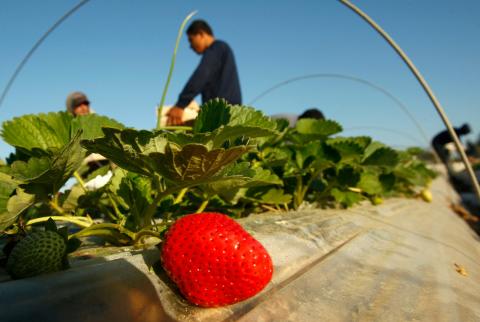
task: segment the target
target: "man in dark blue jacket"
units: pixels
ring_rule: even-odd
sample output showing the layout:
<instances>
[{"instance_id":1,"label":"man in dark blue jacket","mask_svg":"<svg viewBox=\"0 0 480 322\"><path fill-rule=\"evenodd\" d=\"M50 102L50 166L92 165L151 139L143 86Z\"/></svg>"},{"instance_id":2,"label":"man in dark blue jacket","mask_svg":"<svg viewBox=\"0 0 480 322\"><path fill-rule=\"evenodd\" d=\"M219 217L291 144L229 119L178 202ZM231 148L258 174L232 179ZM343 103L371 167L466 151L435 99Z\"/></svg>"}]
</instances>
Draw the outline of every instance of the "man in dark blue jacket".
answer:
<instances>
[{"instance_id":1,"label":"man in dark blue jacket","mask_svg":"<svg viewBox=\"0 0 480 322\"><path fill-rule=\"evenodd\" d=\"M198 66L180 94L178 100L173 108L169 110L167 124L170 125L178 125L182 124L182 120L183 110L198 94L202 94L202 104L213 98L222 98L226 100L231 104L241 104L241 93L238 74L233 53L227 43L215 39L213 32L209 25L204 20L197 20L192 22L187 31L188 40L193 51L203 56Z\"/></svg>"}]
</instances>

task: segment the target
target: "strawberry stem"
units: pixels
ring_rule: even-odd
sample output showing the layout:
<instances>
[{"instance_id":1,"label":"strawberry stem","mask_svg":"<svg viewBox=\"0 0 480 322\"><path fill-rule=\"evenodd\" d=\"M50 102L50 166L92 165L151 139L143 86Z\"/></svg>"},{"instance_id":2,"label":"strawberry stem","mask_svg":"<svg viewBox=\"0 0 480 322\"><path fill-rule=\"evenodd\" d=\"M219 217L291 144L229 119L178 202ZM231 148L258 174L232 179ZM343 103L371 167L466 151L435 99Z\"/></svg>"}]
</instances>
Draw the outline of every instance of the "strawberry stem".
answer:
<instances>
[{"instance_id":1,"label":"strawberry stem","mask_svg":"<svg viewBox=\"0 0 480 322\"><path fill-rule=\"evenodd\" d=\"M174 201L174 204L177 204L181 202L184 196L188 190L188 188L183 188L179 193Z\"/></svg>"},{"instance_id":2,"label":"strawberry stem","mask_svg":"<svg viewBox=\"0 0 480 322\"><path fill-rule=\"evenodd\" d=\"M65 213L64 209L60 207L56 201L54 200L52 200L48 202L49 206L55 211L61 215L64 215Z\"/></svg>"},{"instance_id":3,"label":"strawberry stem","mask_svg":"<svg viewBox=\"0 0 480 322\"><path fill-rule=\"evenodd\" d=\"M209 200L207 199L205 200L204 200L196 211L195 213L200 213L204 211L207 206L209 202Z\"/></svg>"},{"instance_id":4,"label":"strawberry stem","mask_svg":"<svg viewBox=\"0 0 480 322\"><path fill-rule=\"evenodd\" d=\"M131 239L134 240L136 234L133 232L118 224L108 223L103 223L99 224L94 224L78 232L71 235L70 238L75 237L80 237L96 235L94 231L101 231L102 235L105 231L105 229L113 231L117 231L118 233L123 234L127 236Z\"/></svg>"},{"instance_id":5,"label":"strawberry stem","mask_svg":"<svg viewBox=\"0 0 480 322\"><path fill-rule=\"evenodd\" d=\"M85 183L78 172L79 171L74 171L74 176L84 191L86 192L87 190L85 186Z\"/></svg>"},{"instance_id":6,"label":"strawberry stem","mask_svg":"<svg viewBox=\"0 0 480 322\"><path fill-rule=\"evenodd\" d=\"M49 216L47 217L42 217L29 220L26 224L27 226L42 222L46 222L47 221L51 218L52 220L59 221L63 221L72 223L84 228L90 227L93 223L91 219L84 217L62 216Z\"/></svg>"}]
</instances>

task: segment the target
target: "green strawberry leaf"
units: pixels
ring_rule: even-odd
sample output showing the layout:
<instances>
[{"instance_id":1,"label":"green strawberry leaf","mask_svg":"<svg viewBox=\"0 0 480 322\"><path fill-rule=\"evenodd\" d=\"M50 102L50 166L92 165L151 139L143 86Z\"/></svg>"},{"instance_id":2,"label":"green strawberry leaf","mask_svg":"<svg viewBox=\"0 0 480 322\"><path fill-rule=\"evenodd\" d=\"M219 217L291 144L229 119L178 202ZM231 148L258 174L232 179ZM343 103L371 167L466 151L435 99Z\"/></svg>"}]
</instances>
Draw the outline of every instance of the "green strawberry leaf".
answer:
<instances>
[{"instance_id":1,"label":"green strawberry leaf","mask_svg":"<svg viewBox=\"0 0 480 322\"><path fill-rule=\"evenodd\" d=\"M389 192L394 188L396 181L396 176L392 173L389 173L385 174L381 174L379 177L382 187L385 192Z\"/></svg>"},{"instance_id":2,"label":"green strawberry leaf","mask_svg":"<svg viewBox=\"0 0 480 322\"><path fill-rule=\"evenodd\" d=\"M66 245L66 254L72 253L73 252L78 249L81 245L81 241L77 238L69 238Z\"/></svg>"},{"instance_id":3,"label":"green strawberry leaf","mask_svg":"<svg viewBox=\"0 0 480 322\"><path fill-rule=\"evenodd\" d=\"M191 183L195 182L199 183L215 176L228 165L236 160L252 148L248 146L239 146L227 149L222 148L210 150L204 145L196 144L189 144L179 148L179 145L168 143L164 153L152 153L148 156L154 161L155 170L163 177L175 185L182 183Z\"/></svg>"},{"instance_id":4,"label":"green strawberry leaf","mask_svg":"<svg viewBox=\"0 0 480 322\"><path fill-rule=\"evenodd\" d=\"M344 206L345 207L350 207L356 203L357 203L364 199L364 197L360 194L355 192L349 191L342 191L336 188L331 189L331 194L334 198L336 202Z\"/></svg>"},{"instance_id":5,"label":"green strawberry leaf","mask_svg":"<svg viewBox=\"0 0 480 322\"><path fill-rule=\"evenodd\" d=\"M89 139L89 140L101 137L103 137L103 133L102 128L106 127L111 128L123 129L125 126L113 119L103 116L96 114L90 114L73 118L71 122L70 137L73 137L78 130L82 129L82 134L81 139Z\"/></svg>"},{"instance_id":6,"label":"green strawberry leaf","mask_svg":"<svg viewBox=\"0 0 480 322\"><path fill-rule=\"evenodd\" d=\"M219 99L215 99L207 102L201 106L200 112L195 121L195 123L192 129L193 133L205 133L212 132L220 127L228 124L230 120L231 116L230 106L225 100Z\"/></svg>"},{"instance_id":7,"label":"green strawberry leaf","mask_svg":"<svg viewBox=\"0 0 480 322\"><path fill-rule=\"evenodd\" d=\"M345 187L356 187L360 179L360 174L358 170L353 167L349 165L345 165L347 166L344 166L338 170L338 176L337 174L338 182L339 184Z\"/></svg>"},{"instance_id":8,"label":"green strawberry leaf","mask_svg":"<svg viewBox=\"0 0 480 322\"><path fill-rule=\"evenodd\" d=\"M247 129L257 129L261 132L263 131L268 134L272 134L276 133L277 123L271 118L266 116L261 112L250 107L237 105L231 105L222 99L214 99L202 105L200 112L192 129L193 133L202 133L213 132L223 127L230 127L232 128L238 126ZM254 137L256 133L253 130L251 134L242 134L246 136Z\"/></svg>"},{"instance_id":9,"label":"green strawberry leaf","mask_svg":"<svg viewBox=\"0 0 480 322\"><path fill-rule=\"evenodd\" d=\"M290 149L283 147L267 147L262 149L259 154L260 158L264 161L264 163L270 167L283 165L292 158L293 153Z\"/></svg>"},{"instance_id":10,"label":"green strawberry leaf","mask_svg":"<svg viewBox=\"0 0 480 322\"><path fill-rule=\"evenodd\" d=\"M30 194L25 193L22 189L18 188L16 190L16 194L11 197L8 201L6 210L2 211L0 214L0 231L4 230L14 223L21 214L23 212L35 203L35 196Z\"/></svg>"},{"instance_id":11,"label":"green strawberry leaf","mask_svg":"<svg viewBox=\"0 0 480 322\"><path fill-rule=\"evenodd\" d=\"M56 232L63 238L66 243L68 240L68 228L67 226L63 226L63 227L58 228Z\"/></svg>"},{"instance_id":12,"label":"green strawberry leaf","mask_svg":"<svg viewBox=\"0 0 480 322\"><path fill-rule=\"evenodd\" d=\"M240 162L228 167L220 175L226 178L222 181L210 183L200 187L210 195L218 195L228 201L234 200L241 188L243 188L270 185L283 185L283 181L277 176L271 173L269 169L257 168L252 169L248 162Z\"/></svg>"},{"instance_id":13,"label":"green strawberry leaf","mask_svg":"<svg viewBox=\"0 0 480 322\"><path fill-rule=\"evenodd\" d=\"M358 162L362 158L364 151L364 147L363 149L362 143L354 139L341 137L338 137L327 140L327 144L338 152L341 156L341 162Z\"/></svg>"},{"instance_id":14,"label":"green strawberry leaf","mask_svg":"<svg viewBox=\"0 0 480 322\"><path fill-rule=\"evenodd\" d=\"M281 204L290 203L293 197L289 194L285 194L285 193L282 189L272 188L266 192L266 193L261 196L260 200L262 203L269 204L273 204L277 205Z\"/></svg>"},{"instance_id":15,"label":"green strawberry leaf","mask_svg":"<svg viewBox=\"0 0 480 322\"><path fill-rule=\"evenodd\" d=\"M148 207L153 201L154 190L152 186L152 182L149 178L130 172L123 170L118 170L115 174L116 179L108 189L120 200L120 204L125 206L129 213L131 219L130 228L137 229L141 223L141 218ZM118 183L118 178L121 178L119 185Z\"/></svg>"},{"instance_id":16,"label":"green strawberry leaf","mask_svg":"<svg viewBox=\"0 0 480 322\"><path fill-rule=\"evenodd\" d=\"M261 112L250 107L235 105L229 105L224 99L214 99L202 105L201 110L197 118L194 126L192 130L194 134L203 134L212 133L211 139L213 142L213 148L223 147L224 142L228 141L232 142L239 138L252 138L268 136L277 133L277 123L269 117L267 117Z\"/></svg>"},{"instance_id":17,"label":"green strawberry leaf","mask_svg":"<svg viewBox=\"0 0 480 322\"><path fill-rule=\"evenodd\" d=\"M83 188L78 184L72 186L71 189L65 191L60 200L61 202L61 206L65 211L69 211L73 212L79 205L78 206L78 201L80 197L86 194L85 189Z\"/></svg>"},{"instance_id":18,"label":"green strawberry leaf","mask_svg":"<svg viewBox=\"0 0 480 322\"><path fill-rule=\"evenodd\" d=\"M53 113L46 114L26 115L14 118L10 121L3 122L1 135L6 142L16 147L22 148L28 151L36 148L44 150L51 148L60 148L67 144L70 138L70 130L69 125L73 117L69 114L65 112Z\"/></svg>"},{"instance_id":19,"label":"green strawberry leaf","mask_svg":"<svg viewBox=\"0 0 480 322\"><path fill-rule=\"evenodd\" d=\"M108 126L118 128L123 128L123 125L109 118L95 114L88 115L75 118L70 114L66 112L52 112L46 114L42 113L25 115L20 117L17 117L3 123L2 128L1 135L7 143L21 149L31 155L35 155L34 150L39 149L44 151L61 149L70 142L79 130L82 130L82 138L91 139L102 136L101 127Z\"/></svg>"},{"instance_id":20,"label":"green strawberry leaf","mask_svg":"<svg viewBox=\"0 0 480 322\"><path fill-rule=\"evenodd\" d=\"M47 171L50 166L51 161L50 157L45 156L40 158L36 157L29 158L27 162L21 161L15 161L11 166L11 172L15 179L23 181L27 181L31 179L41 175L43 172Z\"/></svg>"},{"instance_id":21,"label":"green strawberry leaf","mask_svg":"<svg viewBox=\"0 0 480 322\"><path fill-rule=\"evenodd\" d=\"M401 165L395 168L393 173L394 173L396 178L397 183L404 183L408 186L425 186L434 178L436 174L431 170L423 163L418 162L414 162L409 165Z\"/></svg>"},{"instance_id":22,"label":"green strawberry leaf","mask_svg":"<svg viewBox=\"0 0 480 322\"><path fill-rule=\"evenodd\" d=\"M123 130L111 128L103 128L104 133L104 137L91 140L82 140L81 145L90 152L95 153L99 153L119 166L124 169L147 176L151 175L154 171L152 164L152 160L149 158L148 154L156 152L164 152L167 140L162 133L146 131L145 130L139 131L132 129L125 129Z\"/></svg>"},{"instance_id":23,"label":"green strawberry leaf","mask_svg":"<svg viewBox=\"0 0 480 322\"><path fill-rule=\"evenodd\" d=\"M399 161L399 157L397 152L391 148L387 147L379 142L372 142L365 150L364 156L362 162L363 165L367 165L382 166L392 167L396 165Z\"/></svg>"},{"instance_id":24,"label":"green strawberry leaf","mask_svg":"<svg viewBox=\"0 0 480 322\"><path fill-rule=\"evenodd\" d=\"M69 143L57 152L48 157L37 158L31 157L28 162L20 161L15 161L11 168L13 177L22 181L21 185L26 191L36 193L42 195L54 194L58 191L80 166L83 159L84 154L79 144L81 133L80 130L72 139Z\"/></svg>"},{"instance_id":25,"label":"green strawberry leaf","mask_svg":"<svg viewBox=\"0 0 480 322\"><path fill-rule=\"evenodd\" d=\"M50 217L44 224L45 230L48 231L57 232L58 230L55 221Z\"/></svg>"},{"instance_id":26,"label":"green strawberry leaf","mask_svg":"<svg viewBox=\"0 0 480 322\"><path fill-rule=\"evenodd\" d=\"M298 133L305 135L321 137L326 137L340 132L343 130L340 124L335 121L331 120L324 120L314 119L304 118L306 119L301 119L297 121L295 128Z\"/></svg>"},{"instance_id":27,"label":"green strawberry leaf","mask_svg":"<svg viewBox=\"0 0 480 322\"><path fill-rule=\"evenodd\" d=\"M377 173L371 171L367 171L362 173L360 177L360 180L356 186L366 193L370 195L382 194L383 190L383 186L381 182Z\"/></svg>"},{"instance_id":28,"label":"green strawberry leaf","mask_svg":"<svg viewBox=\"0 0 480 322\"><path fill-rule=\"evenodd\" d=\"M279 205L282 204L289 203L292 201L292 197L290 194L286 194L282 189L267 187L255 187L257 188L252 188L247 191L246 196L248 199L256 201L265 204Z\"/></svg>"},{"instance_id":29,"label":"green strawberry leaf","mask_svg":"<svg viewBox=\"0 0 480 322\"><path fill-rule=\"evenodd\" d=\"M372 143L372 139L370 137L364 136L358 136L354 137L349 137L348 140L362 147L363 151L364 150Z\"/></svg>"},{"instance_id":30,"label":"green strawberry leaf","mask_svg":"<svg viewBox=\"0 0 480 322\"><path fill-rule=\"evenodd\" d=\"M6 211L7 209L7 205L8 201L20 182L13 179L10 175L0 172L0 214Z\"/></svg>"},{"instance_id":31,"label":"green strawberry leaf","mask_svg":"<svg viewBox=\"0 0 480 322\"><path fill-rule=\"evenodd\" d=\"M231 175L233 176L223 177L223 180L203 185L201 187L202 190L207 193L207 195L211 197L215 195L218 195L227 201L233 199L239 190L247 184L251 179L248 177L237 175Z\"/></svg>"},{"instance_id":32,"label":"green strawberry leaf","mask_svg":"<svg viewBox=\"0 0 480 322\"><path fill-rule=\"evenodd\" d=\"M278 185L282 186L283 184L283 180L279 178L276 174L272 173L269 169L258 168L254 168L253 171L255 172L253 177L252 178L245 186L246 187L251 187L269 185Z\"/></svg>"}]
</instances>

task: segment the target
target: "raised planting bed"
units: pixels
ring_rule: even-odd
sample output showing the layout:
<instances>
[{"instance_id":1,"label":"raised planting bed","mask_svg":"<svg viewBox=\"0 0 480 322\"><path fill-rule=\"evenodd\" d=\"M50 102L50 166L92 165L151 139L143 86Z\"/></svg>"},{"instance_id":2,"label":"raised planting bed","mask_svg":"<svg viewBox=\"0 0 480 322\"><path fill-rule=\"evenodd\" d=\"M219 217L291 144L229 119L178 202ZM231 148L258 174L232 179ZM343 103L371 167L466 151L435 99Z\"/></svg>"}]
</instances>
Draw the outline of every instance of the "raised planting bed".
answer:
<instances>
[{"instance_id":1,"label":"raised planting bed","mask_svg":"<svg viewBox=\"0 0 480 322\"><path fill-rule=\"evenodd\" d=\"M61 272L26 279L0 282L0 315L2 321L132 321L353 321L478 321L480 316L480 239L448 206L458 200L444 178L440 176L432 184L433 201L429 204L417 199L390 198L377 207L367 202L348 210L334 209L301 209L297 211L262 213L238 220L269 251L274 264L274 274L271 283L258 295L248 300L227 307L205 309L191 305L178 293L176 288L161 269L158 249L136 250L129 248L116 248L113 255L94 256L98 251L81 249L73 253L72 268Z\"/></svg>"}]
</instances>

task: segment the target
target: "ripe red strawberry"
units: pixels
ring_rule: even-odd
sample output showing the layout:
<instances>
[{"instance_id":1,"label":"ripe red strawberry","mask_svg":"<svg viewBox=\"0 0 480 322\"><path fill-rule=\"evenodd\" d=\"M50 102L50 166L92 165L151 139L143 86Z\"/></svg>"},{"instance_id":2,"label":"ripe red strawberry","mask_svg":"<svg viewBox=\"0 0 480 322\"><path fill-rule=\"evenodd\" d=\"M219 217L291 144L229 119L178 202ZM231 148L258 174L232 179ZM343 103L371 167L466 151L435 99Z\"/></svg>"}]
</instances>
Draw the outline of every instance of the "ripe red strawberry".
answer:
<instances>
[{"instance_id":1,"label":"ripe red strawberry","mask_svg":"<svg viewBox=\"0 0 480 322\"><path fill-rule=\"evenodd\" d=\"M265 248L236 222L227 216L219 213L202 213L188 215L177 220L167 233L162 250L161 258L164 268L171 278L177 284L182 294L191 302L202 307L212 307L232 304L246 299L253 296L262 290L272 278L273 268L271 259Z\"/></svg>"}]
</instances>

